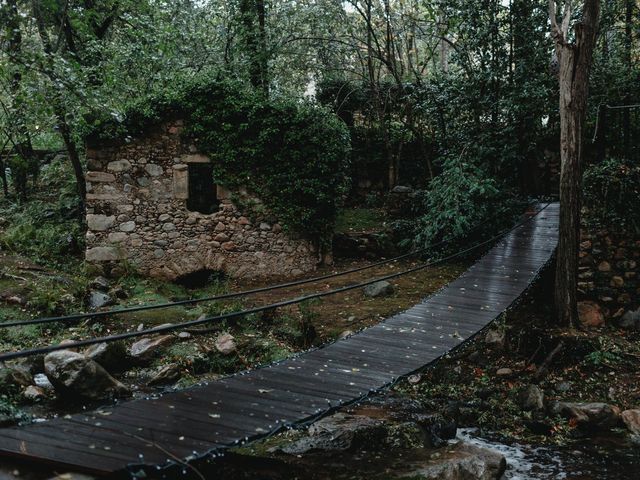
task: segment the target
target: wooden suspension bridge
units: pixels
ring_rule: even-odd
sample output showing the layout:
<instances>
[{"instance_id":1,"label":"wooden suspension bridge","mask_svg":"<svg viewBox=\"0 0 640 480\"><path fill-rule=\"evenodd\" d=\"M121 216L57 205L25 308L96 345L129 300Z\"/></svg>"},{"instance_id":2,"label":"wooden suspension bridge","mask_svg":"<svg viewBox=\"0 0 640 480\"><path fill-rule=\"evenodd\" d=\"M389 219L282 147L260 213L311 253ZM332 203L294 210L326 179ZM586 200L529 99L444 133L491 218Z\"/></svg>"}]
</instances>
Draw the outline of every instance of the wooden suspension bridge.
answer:
<instances>
[{"instance_id":1,"label":"wooden suspension bridge","mask_svg":"<svg viewBox=\"0 0 640 480\"><path fill-rule=\"evenodd\" d=\"M0 429L0 457L10 457L96 475L161 471L193 461L208 458L233 446L270 435L282 429L308 422L392 385L399 379L428 365L477 334L515 302L534 281L555 252L558 235L558 204L550 204L540 213L512 230L464 274L437 293L411 308L359 333L316 350L304 353L273 365L244 372L221 380L152 398L125 402L89 413L78 414L21 427Z\"/></svg>"}]
</instances>

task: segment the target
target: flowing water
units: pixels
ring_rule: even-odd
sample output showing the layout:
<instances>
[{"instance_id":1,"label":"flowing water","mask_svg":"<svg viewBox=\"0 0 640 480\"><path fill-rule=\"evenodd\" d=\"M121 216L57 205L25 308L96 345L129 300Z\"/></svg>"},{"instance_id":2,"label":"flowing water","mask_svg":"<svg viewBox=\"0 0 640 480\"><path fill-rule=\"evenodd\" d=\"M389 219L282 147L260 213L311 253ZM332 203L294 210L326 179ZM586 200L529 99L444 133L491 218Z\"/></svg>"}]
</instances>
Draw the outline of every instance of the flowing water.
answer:
<instances>
[{"instance_id":1,"label":"flowing water","mask_svg":"<svg viewBox=\"0 0 640 480\"><path fill-rule=\"evenodd\" d=\"M531 445L514 443L506 444L487 436L480 436L475 429L461 429L458 434L459 438L474 445L499 452L507 459L508 467L502 480L640 480L640 446L634 445L615 437L599 438L586 438L570 448L556 447L536 447Z\"/></svg>"}]
</instances>

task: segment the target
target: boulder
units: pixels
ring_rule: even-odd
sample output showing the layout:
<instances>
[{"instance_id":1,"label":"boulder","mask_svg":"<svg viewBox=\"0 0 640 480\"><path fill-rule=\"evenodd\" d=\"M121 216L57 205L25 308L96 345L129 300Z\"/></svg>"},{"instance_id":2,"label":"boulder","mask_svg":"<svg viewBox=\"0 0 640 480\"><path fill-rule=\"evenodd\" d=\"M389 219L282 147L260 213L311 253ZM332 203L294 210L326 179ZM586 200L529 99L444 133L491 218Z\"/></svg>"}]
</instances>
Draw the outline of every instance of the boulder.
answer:
<instances>
[{"instance_id":1,"label":"boulder","mask_svg":"<svg viewBox=\"0 0 640 480\"><path fill-rule=\"evenodd\" d=\"M373 284L369 285L364 288L364 295L368 297L373 298L388 296L394 293L394 289L393 285L386 281L381 281Z\"/></svg>"},{"instance_id":2,"label":"boulder","mask_svg":"<svg viewBox=\"0 0 640 480\"><path fill-rule=\"evenodd\" d=\"M129 358L128 352L124 342L107 342L89 346L84 352L84 355L88 358L96 362L110 372L117 372L125 370L127 366Z\"/></svg>"},{"instance_id":3,"label":"boulder","mask_svg":"<svg viewBox=\"0 0 640 480\"><path fill-rule=\"evenodd\" d=\"M181 374L181 367L177 364L169 364L162 367L154 377L147 383L149 386L153 386L166 384L170 384L176 382L180 378Z\"/></svg>"},{"instance_id":4,"label":"boulder","mask_svg":"<svg viewBox=\"0 0 640 480\"><path fill-rule=\"evenodd\" d=\"M159 352L174 343L175 337L171 335L162 335L159 336L143 338L132 345L129 350L130 355L134 360L145 362L150 360L160 353Z\"/></svg>"},{"instance_id":5,"label":"boulder","mask_svg":"<svg viewBox=\"0 0 640 480\"><path fill-rule=\"evenodd\" d=\"M89 308L94 310L102 308L114 304L113 299L108 294L98 291L93 290L89 294L87 301Z\"/></svg>"},{"instance_id":6,"label":"boulder","mask_svg":"<svg viewBox=\"0 0 640 480\"><path fill-rule=\"evenodd\" d=\"M615 427L620 423L621 413L619 408L605 403L595 402L597 403L583 403L561 402L556 407L559 413L566 418L573 419L577 424L577 426L585 430L606 430Z\"/></svg>"},{"instance_id":7,"label":"boulder","mask_svg":"<svg viewBox=\"0 0 640 480\"><path fill-rule=\"evenodd\" d=\"M96 362L79 353L68 350L62 350L50 353L45 358L45 373L53 385L57 393L70 398L79 397L86 399L102 399L106 397L125 396L130 394L129 390L121 383L109 375L107 371Z\"/></svg>"},{"instance_id":8,"label":"boulder","mask_svg":"<svg viewBox=\"0 0 640 480\"><path fill-rule=\"evenodd\" d=\"M579 319L583 327L588 328L596 328L604 325L604 316L598 304L591 301L578 302L578 311Z\"/></svg>"},{"instance_id":9,"label":"boulder","mask_svg":"<svg viewBox=\"0 0 640 480\"><path fill-rule=\"evenodd\" d=\"M540 410L544 408L544 394L538 386L534 385L529 385L520 393L519 400L520 405L523 410L529 411Z\"/></svg>"},{"instance_id":10,"label":"boulder","mask_svg":"<svg viewBox=\"0 0 640 480\"><path fill-rule=\"evenodd\" d=\"M397 478L429 480L498 480L502 478L507 466L505 457L498 452L461 442L449 448L443 454L435 456L421 464L411 463L409 472L404 472L393 477Z\"/></svg>"},{"instance_id":11,"label":"boulder","mask_svg":"<svg viewBox=\"0 0 640 480\"><path fill-rule=\"evenodd\" d=\"M216 350L224 355L229 355L234 353L237 348L234 337L227 333L225 333L218 336L215 342L215 346Z\"/></svg>"},{"instance_id":12,"label":"boulder","mask_svg":"<svg viewBox=\"0 0 640 480\"><path fill-rule=\"evenodd\" d=\"M385 435L385 426L382 420L362 415L354 415L340 412L315 422L310 428L306 436L282 448L283 453L298 455L314 451L345 451L367 445L373 442L381 442Z\"/></svg>"},{"instance_id":13,"label":"boulder","mask_svg":"<svg viewBox=\"0 0 640 480\"><path fill-rule=\"evenodd\" d=\"M630 410L626 410L621 413L621 417L623 422L630 432L635 435L640 435L640 409L632 409Z\"/></svg>"}]
</instances>

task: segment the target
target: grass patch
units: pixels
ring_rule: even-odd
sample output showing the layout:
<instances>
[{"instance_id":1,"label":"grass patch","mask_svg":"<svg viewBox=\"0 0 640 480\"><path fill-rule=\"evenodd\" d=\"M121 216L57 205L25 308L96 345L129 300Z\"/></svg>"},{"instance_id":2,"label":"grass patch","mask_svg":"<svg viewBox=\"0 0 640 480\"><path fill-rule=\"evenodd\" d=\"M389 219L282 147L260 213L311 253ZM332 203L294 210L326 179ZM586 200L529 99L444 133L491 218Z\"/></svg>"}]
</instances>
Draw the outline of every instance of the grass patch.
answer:
<instances>
[{"instance_id":1,"label":"grass patch","mask_svg":"<svg viewBox=\"0 0 640 480\"><path fill-rule=\"evenodd\" d=\"M339 214L336 223L336 233L365 232L382 230L386 225L386 215L382 209L364 208L354 208L352 209L344 209Z\"/></svg>"}]
</instances>

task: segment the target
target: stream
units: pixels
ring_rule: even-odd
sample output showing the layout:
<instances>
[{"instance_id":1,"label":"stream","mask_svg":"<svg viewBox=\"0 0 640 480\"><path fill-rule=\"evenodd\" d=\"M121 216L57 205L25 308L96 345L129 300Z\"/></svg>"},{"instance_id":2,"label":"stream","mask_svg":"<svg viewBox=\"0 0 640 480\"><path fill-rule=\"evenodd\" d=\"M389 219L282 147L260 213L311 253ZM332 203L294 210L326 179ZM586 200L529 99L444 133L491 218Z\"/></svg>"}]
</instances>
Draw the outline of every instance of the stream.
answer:
<instances>
[{"instance_id":1,"label":"stream","mask_svg":"<svg viewBox=\"0 0 640 480\"><path fill-rule=\"evenodd\" d=\"M491 436L481 436L476 429L461 429L458 433L459 438L474 445L499 452L507 459L508 467L501 480L637 480L640 476L640 446L632 444L618 437L603 437L587 438L569 448L565 447L537 447L532 445L515 443L506 444Z\"/></svg>"}]
</instances>

